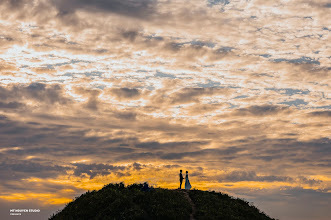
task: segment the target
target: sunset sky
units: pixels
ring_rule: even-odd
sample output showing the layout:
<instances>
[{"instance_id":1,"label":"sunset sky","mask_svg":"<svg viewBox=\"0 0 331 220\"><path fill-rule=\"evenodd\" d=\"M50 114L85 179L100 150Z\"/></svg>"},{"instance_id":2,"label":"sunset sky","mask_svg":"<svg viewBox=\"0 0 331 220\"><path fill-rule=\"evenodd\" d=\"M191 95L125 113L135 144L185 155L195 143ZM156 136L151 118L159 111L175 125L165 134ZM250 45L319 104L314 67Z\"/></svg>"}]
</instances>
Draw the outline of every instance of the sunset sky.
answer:
<instances>
[{"instance_id":1,"label":"sunset sky","mask_svg":"<svg viewBox=\"0 0 331 220\"><path fill-rule=\"evenodd\" d=\"M284 220L331 220L331 59L331 2L326 0L95 0L0 0L0 216L10 219L9 208L39 208L41 213L14 219L44 219L86 190L100 189L104 184L122 181L126 184L146 181L155 187L178 188L179 169L188 170L193 188L219 191L248 200L272 217Z\"/></svg>"}]
</instances>

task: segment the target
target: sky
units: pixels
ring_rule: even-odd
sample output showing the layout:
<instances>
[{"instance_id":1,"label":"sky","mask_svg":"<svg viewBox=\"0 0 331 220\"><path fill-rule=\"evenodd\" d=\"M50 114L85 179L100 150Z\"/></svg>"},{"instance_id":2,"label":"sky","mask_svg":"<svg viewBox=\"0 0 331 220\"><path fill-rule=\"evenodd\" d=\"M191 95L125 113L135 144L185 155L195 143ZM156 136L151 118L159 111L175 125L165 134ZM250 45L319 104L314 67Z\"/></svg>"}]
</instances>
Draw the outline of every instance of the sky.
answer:
<instances>
[{"instance_id":1,"label":"sky","mask_svg":"<svg viewBox=\"0 0 331 220\"><path fill-rule=\"evenodd\" d=\"M272 217L287 220L330 220L331 186L331 45L331 2L326 0L135 0L0 0L0 216L5 219L14 219L9 213L10 208L38 208L40 213L25 213L16 219L44 219L87 190L100 189L104 184L120 182L127 184L146 182L153 186L173 189L179 186L179 170L188 170L192 188L219 191L247 200Z\"/></svg>"}]
</instances>

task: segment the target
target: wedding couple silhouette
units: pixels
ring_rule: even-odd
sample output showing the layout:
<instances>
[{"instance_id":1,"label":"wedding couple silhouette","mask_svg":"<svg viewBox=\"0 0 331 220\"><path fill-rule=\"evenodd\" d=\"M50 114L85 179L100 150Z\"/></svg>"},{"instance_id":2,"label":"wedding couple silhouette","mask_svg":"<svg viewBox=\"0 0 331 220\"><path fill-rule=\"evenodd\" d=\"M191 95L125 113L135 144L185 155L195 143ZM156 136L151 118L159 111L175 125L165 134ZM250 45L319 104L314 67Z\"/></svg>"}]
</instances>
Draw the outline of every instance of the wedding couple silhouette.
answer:
<instances>
[{"instance_id":1,"label":"wedding couple silhouette","mask_svg":"<svg viewBox=\"0 0 331 220\"><path fill-rule=\"evenodd\" d=\"M190 190L191 189L191 185L188 177L188 171L186 171L185 182L185 188L186 190ZM182 174L182 170L181 169L179 175L180 185L179 189L181 189L183 180L184 178Z\"/></svg>"}]
</instances>

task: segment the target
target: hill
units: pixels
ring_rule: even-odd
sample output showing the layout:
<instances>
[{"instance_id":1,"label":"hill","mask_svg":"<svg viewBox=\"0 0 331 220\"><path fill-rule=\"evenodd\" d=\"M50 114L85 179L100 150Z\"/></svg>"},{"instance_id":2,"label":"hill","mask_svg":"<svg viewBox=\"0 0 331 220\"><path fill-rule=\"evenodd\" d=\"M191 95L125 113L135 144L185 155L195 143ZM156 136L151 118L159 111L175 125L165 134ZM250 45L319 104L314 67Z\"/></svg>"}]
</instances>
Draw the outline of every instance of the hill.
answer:
<instances>
[{"instance_id":1,"label":"hill","mask_svg":"<svg viewBox=\"0 0 331 220\"><path fill-rule=\"evenodd\" d=\"M189 219L194 219L198 220L203 219L246 220L268 220L272 219L252 205L245 201L240 199L231 197L226 194L196 190L173 190L158 188L150 188L141 184L134 184L126 187L121 183L119 184L111 184L105 185L100 191L89 191L83 194L65 206L63 210L52 215L49 220L78 220L125 219L178 219L182 220Z\"/></svg>"}]
</instances>

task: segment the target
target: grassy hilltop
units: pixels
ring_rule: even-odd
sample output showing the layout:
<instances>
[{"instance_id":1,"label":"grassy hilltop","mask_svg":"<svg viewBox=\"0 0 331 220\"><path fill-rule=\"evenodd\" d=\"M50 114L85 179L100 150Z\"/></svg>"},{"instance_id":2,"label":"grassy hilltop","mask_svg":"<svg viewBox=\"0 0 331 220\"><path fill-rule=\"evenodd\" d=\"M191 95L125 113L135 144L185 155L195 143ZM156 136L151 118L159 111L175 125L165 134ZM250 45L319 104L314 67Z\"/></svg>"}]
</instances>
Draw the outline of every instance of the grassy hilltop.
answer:
<instances>
[{"instance_id":1,"label":"grassy hilltop","mask_svg":"<svg viewBox=\"0 0 331 220\"><path fill-rule=\"evenodd\" d=\"M142 190L144 184L134 184L126 187L121 183L119 184L110 184L106 185L99 191L90 191L83 194L65 206L63 210L51 216L49 220L76 220L111 219L115 220L126 219L166 219L176 219L180 220L191 219L211 219L238 220L268 220L272 219L247 202L243 200L231 197L226 194L196 190L172 190L159 188Z\"/></svg>"}]
</instances>

